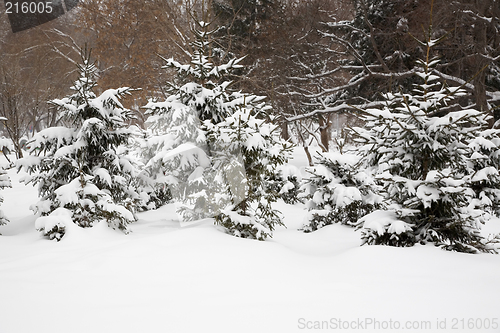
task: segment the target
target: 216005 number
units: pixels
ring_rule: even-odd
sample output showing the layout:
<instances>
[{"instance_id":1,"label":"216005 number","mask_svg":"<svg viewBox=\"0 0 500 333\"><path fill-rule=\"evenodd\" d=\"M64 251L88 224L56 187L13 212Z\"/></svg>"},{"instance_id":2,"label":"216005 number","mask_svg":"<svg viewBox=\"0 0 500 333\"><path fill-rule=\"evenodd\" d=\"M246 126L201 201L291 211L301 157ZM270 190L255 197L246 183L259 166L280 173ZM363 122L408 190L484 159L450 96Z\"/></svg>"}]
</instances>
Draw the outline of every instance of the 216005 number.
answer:
<instances>
[{"instance_id":1,"label":"216005 number","mask_svg":"<svg viewBox=\"0 0 500 333\"><path fill-rule=\"evenodd\" d=\"M33 14L52 13L53 9L52 2L24 2L20 3L6 2L6 14L20 14L18 13L26 14Z\"/></svg>"},{"instance_id":2,"label":"216005 number","mask_svg":"<svg viewBox=\"0 0 500 333\"><path fill-rule=\"evenodd\" d=\"M465 329L476 330L485 329L483 330L493 329L495 330L499 328L498 318L452 318L452 325L451 329Z\"/></svg>"}]
</instances>

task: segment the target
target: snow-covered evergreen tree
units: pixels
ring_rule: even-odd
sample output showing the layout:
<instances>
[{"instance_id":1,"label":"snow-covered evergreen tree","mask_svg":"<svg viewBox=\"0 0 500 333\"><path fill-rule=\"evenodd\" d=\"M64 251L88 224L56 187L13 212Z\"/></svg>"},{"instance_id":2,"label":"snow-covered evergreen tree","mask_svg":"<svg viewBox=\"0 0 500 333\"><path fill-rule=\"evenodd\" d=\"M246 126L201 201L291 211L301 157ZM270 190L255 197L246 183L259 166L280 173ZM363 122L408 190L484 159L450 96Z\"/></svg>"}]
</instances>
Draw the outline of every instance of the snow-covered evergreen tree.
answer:
<instances>
[{"instance_id":1,"label":"snow-covered evergreen tree","mask_svg":"<svg viewBox=\"0 0 500 333\"><path fill-rule=\"evenodd\" d=\"M251 95L245 95L238 92L232 94L232 102L238 107L231 116L216 124L207 120L205 124L208 134L208 140L212 155L214 170L224 172L228 191L231 195L230 204L223 209L221 214L215 216L216 222L226 228L230 233L240 237L257 239L262 240L272 235L275 225L281 225L281 218L278 211L272 208L272 203L279 199L279 193L276 189L274 177L279 171L278 167L287 161L290 146L280 139L277 132L278 127L264 120L266 104L260 102L262 98Z\"/></svg>"},{"instance_id":2,"label":"snow-covered evergreen tree","mask_svg":"<svg viewBox=\"0 0 500 333\"><path fill-rule=\"evenodd\" d=\"M182 219L189 221L209 217L213 217L232 234L243 237L263 239L270 235L274 225L280 223L276 211L271 208L271 202L275 200L275 192L266 190L268 177L286 158L286 144L277 138L277 127L264 120L269 108L260 97L229 90L230 82L225 76L241 66L240 59L233 59L221 65L214 65L213 34L209 23L197 21L193 31L195 39L192 44L191 63L183 65L172 59L165 59L167 68L174 68L182 80L182 84L172 84L166 101L151 101L145 106L150 116L147 121L150 136L146 141L143 149L150 158L146 168L158 183L168 185L174 198L182 204L178 211Z\"/></svg>"},{"instance_id":3,"label":"snow-covered evergreen tree","mask_svg":"<svg viewBox=\"0 0 500 333\"><path fill-rule=\"evenodd\" d=\"M181 84L172 83L167 91L169 95L165 101L159 101L151 100L145 107L149 116L146 122L147 128L147 136L142 148L144 157L147 161L146 168L149 174L156 182L155 188L163 188L168 187L174 199L179 202L198 201L198 207L194 205L191 209L182 209L181 215L184 219L189 220L212 216L205 206L202 210L199 205L204 206L204 199L191 197L201 191L206 185L199 176L205 169L210 167L210 159L206 142L206 134L202 127L202 119L213 119L218 122L230 113L224 109L224 104L227 100L226 84L218 85L217 81L222 74L239 67L236 60L224 66L215 66L208 58L210 43L208 39L212 32L208 30L208 23L198 22L198 26L193 29L196 39L192 44L194 51L191 57L191 64L183 65L172 59L163 59L166 63L165 68L172 68L177 71ZM211 81L212 77L216 82Z\"/></svg>"},{"instance_id":4,"label":"snow-covered evergreen tree","mask_svg":"<svg viewBox=\"0 0 500 333\"><path fill-rule=\"evenodd\" d=\"M377 187L369 173L359 167L359 161L360 157L352 153L331 152L319 155L316 166L309 169L310 175L304 186L308 201L305 206L309 209L303 229L306 232L311 232L330 224L339 223L351 226L355 226L360 218L374 210L382 208L382 198L378 193Z\"/></svg>"},{"instance_id":5,"label":"snow-covered evergreen tree","mask_svg":"<svg viewBox=\"0 0 500 333\"><path fill-rule=\"evenodd\" d=\"M475 158L473 147L487 126L488 114L477 110L467 109L457 111L448 107L453 100L466 93L458 88L451 88L439 82L439 77L431 74L431 68L439 61L430 57L430 50L438 41L431 39L430 34L427 40L421 43L427 50L427 58L419 61L416 73L422 83L416 84L411 95L400 92L385 94L386 104L382 109L367 109L363 118L367 127L354 129L358 142L364 144L364 162L374 170L377 179L383 187L387 201L399 219L381 221L379 226L368 218L364 219L363 239L367 243L406 246L418 243L432 242L446 249L464 252L493 251L495 240L489 242L480 235L479 223L484 213L482 209L471 204L475 195L470 178L472 159L479 166L479 159Z\"/></svg>"},{"instance_id":6,"label":"snow-covered evergreen tree","mask_svg":"<svg viewBox=\"0 0 500 333\"><path fill-rule=\"evenodd\" d=\"M90 61L90 53L85 49L82 53L82 62L78 67L80 76L71 88L74 92L71 96L51 101L54 106L58 107L68 126L53 127L45 129L36 134L30 143L30 156L18 161L18 168L24 168L31 176L23 181L38 184L40 201L31 208L40 216L45 217L56 211L60 214L60 208L68 210L74 223L82 227L89 227L97 222L105 220L112 227L127 232L127 224L135 220L134 207L139 197L132 183L135 175L135 169L131 161L120 152L121 146L128 143L131 133L126 123L133 118L132 112L124 108L119 99L131 92L129 88L110 89L97 96L94 91L95 86L96 68L94 63ZM62 223L52 223L45 218L50 227L37 223L37 228L50 238L60 239L64 234L66 226Z\"/></svg>"},{"instance_id":7,"label":"snow-covered evergreen tree","mask_svg":"<svg viewBox=\"0 0 500 333\"><path fill-rule=\"evenodd\" d=\"M6 188L7 187L11 187L11 183L7 173L4 169L0 167L0 189ZM2 211L0 209L0 226L5 224L9 221ZM0 193L0 206L3 202L3 197Z\"/></svg>"}]
</instances>

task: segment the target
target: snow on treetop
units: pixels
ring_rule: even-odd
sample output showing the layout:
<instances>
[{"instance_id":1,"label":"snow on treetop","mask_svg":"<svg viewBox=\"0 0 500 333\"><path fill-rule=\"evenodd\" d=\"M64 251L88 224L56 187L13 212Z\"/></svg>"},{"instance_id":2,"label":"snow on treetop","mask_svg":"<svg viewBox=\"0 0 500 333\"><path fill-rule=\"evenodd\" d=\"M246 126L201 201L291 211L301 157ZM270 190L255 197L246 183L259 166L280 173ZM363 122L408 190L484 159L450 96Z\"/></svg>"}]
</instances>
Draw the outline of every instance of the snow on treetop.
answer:
<instances>
[{"instance_id":1,"label":"snow on treetop","mask_svg":"<svg viewBox=\"0 0 500 333\"><path fill-rule=\"evenodd\" d=\"M431 205L433 201L437 202L440 198L441 194L440 190L434 186L430 186L423 184L422 184L417 188L416 195L419 199L420 199L424 206L424 208L428 208L432 206Z\"/></svg>"},{"instance_id":2,"label":"snow on treetop","mask_svg":"<svg viewBox=\"0 0 500 333\"><path fill-rule=\"evenodd\" d=\"M198 164L204 167L210 166L210 161L206 154L206 152L195 144L191 142L187 142L181 144L173 149L164 152L161 155L162 160L165 162L172 159L176 157L180 158L181 165L194 165Z\"/></svg>"},{"instance_id":3,"label":"snow on treetop","mask_svg":"<svg viewBox=\"0 0 500 333\"><path fill-rule=\"evenodd\" d=\"M428 48L431 48L438 44L440 41L440 39L429 39L426 43Z\"/></svg>"},{"instance_id":4,"label":"snow on treetop","mask_svg":"<svg viewBox=\"0 0 500 333\"><path fill-rule=\"evenodd\" d=\"M260 133L253 133L252 135L248 137L248 138L244 144L248 149L265 149L267 143Z\"/></svg>"},{"instance_id":5,"label":"snow on treetop","mask_svg":"<svg viewBox=\"0 0 500 333\"><path fill-rule=\"evenodd\" d=\"M367 109L366 112L368 112L371 116L376 117L380 117L389 119L394 118L402 117L402 115L396 113L390 112L392 111L388 108L384 108L382 109Z\"/></svg>"},{"instance_id":6,"label":"snow on treetop","mask_svg":"<svg viewBox=\"0 0 500 333\"><path fill-rule=\"evenodd\" d=\"M72 153L76 151L83 146L83 143L80 141L78 141L79 144L65 145L64 145L55 151L54 155L53 155L55 159L61 158L62 157L71 155Z\"/></svg>"},{"instance_id":7,"label":"snow on treetop","mask_svg":"<svg viewBox=\"0 0 500 333\"><path fill-rule=\"evenodd\" d=\"M103 168L97 168L93 170L94 176L100 179L104 182L106 182L110 187L112 184L112 180L111 175L110 175L108 170Z\"/></svg>"},{"instance_id":8,"label":"snow on treetop","mask_svg":"<svg viewBox=\"0 0 500 333\"><path fill-rule=\"evenodd\" d=\"M258 236L262 233L269 234L272 232L271 231L263 225L259 223L255 223L253 222L251 217L249 216L245 216L241 215L236 212L231 210L232 206L223 211L223 214L229 216L234 223L242 225L249 225L253 227L254 228L258 229Z\"/></svg>"},{"instance_id":9,"label":"snow on treetop","mask_svg":"<svg viewBox=\"0 0 500 333\"><path fill-rule=\"evenodd\" d=\"M213 64L209 62L209 57L195 51L193 59L192 58L191 63L198 66L202 66L204 68L208 69L212 69L213 65Z\"/></svg>"},{"instance_id":10,"label":"snow on treetop","mask_svg":"<svg viewBox=\"0 0 500 333\"><path fill-rule=\"evenodd\" d=\"M473 160L485 159L489 159L489 156L482 154L476 151L471 155L470 159Z\"/></svg>"},{"instance_id":11,"label":"snow on treetop","mask_svg":"<svg viewBox=\"0 0 500 333\"><path fill-rule=\"evenodd\" d=\"M186 74L195 75L195 71L194 70L189 63L184 65L176 61L172 58L167 59L163 58L163 59L166 63L167 64L161 67L165 69L172 67L176 68L180 73L185 72Z\"/></svg>"},{"instance_id":12,"label":"snow on treetop","mask_svg":"<svg viewBox=\"0 0 500 333\"><path fill-rule=\"evenodd\" d=\"M11 183L10 179L7 174L7 172L2 168L4 167L0 167L0 188L11 187ZM0 204L2 201L2 197L0 194Z\"/></svg>"},{"instance_id":13,"label":"snow on treetop","mask_svg":"<svg viewBox=\"0 0 500 333\"><path fill-rule=\"evenodd\" d=\"M220 65L218 66L214 66L214 67L208 75L214 75L218 77L222 73L227 73L231 69L243 68L244 66L239 64L244 58L244 57L236 59L232 59L225 64Z\"/></svg>"}]
</instances>

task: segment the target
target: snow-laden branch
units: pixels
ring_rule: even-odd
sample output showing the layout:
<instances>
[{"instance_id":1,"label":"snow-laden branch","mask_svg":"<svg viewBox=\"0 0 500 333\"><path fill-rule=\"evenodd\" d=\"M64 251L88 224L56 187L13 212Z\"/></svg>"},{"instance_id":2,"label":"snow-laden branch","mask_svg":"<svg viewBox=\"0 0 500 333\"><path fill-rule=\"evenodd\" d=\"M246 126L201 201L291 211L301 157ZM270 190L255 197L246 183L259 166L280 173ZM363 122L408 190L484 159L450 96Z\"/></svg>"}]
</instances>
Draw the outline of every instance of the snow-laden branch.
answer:
<instances>
[{"instance_id":1,"label":"snow-laden branch","mask_svg":"<svg viewBox=\"0 0 500 333\"><path fill-rule=\"evenodd\" d=\"M321 109L317 109L311 112L286 118L284 119L288 122L293 122L311 118L320 114L324 114L337 113L342 112L346 110L363 110L368 108L372 108L384 105L385 102L381 101L376 101L358 105L352 105L345 103L339 105L333 106L327 106Z\"/></svg>"},{"instance_id":2,"label":"snow-laden branch","mask_svg":"<svg viewBox=\"0 0 500 333\"><path fill-rule=\"evenodd\" d=\"M492 18L485 17L478 14L470 10L463 10L462 13L467 14L471 14L474 18L482 20L486 22L490 23L492 22Z\"/></svg>"},{"instance_id":3,"label":"snow-laden branch","mask_svg":"<svg viewBox=\"0 0 500 333\"><path fill-rule=\"evenodd\" d=\"M346 109L352 109L352 107L346 103L342 103L342 104L337 106L325 108L326 109L318 109L308 113L299 115L293 117L287 118L285 118L287 122L292 122L310 118L319 114L324 114L338 112L342 111Z\"/></svg>"},{"instance_id":4,"label":"snow-laden branch","mask_svg":"<svg viewBox=\"0 0 500 333\"><path fill-rule=\"evenodd\" d=\"M326 22L325 25L330 28L346 28L353 31L358 33L367 37L369 37L369 35L364 31L352 25L352 21L341 21L339 22Z\"/></svg>"},{"instance_id":5,"label":"snow-laden branch","mask_svg":"<svg viewBox=\"0 0 500 333\"><path fill-rule=\"evenodd\" d=\"M53 28L48 31L60 37L66 38L70 40L71 44L56 41L56 42L49 42L48 44L54 52L58 54L68 61L77 66L77 62L67 54L66 54L60 50L56 43L61 44L59 45L65 46L72 50L76 52L76 54L80 54L82 50L76 41L69 35L57 29ZM49 41L54 39L49 37L47 31L43 31L43 32Z\"/></svg>"},{"instance_id":6,"label":"snow-laden branch","mask_svg":"<svg viewBox=\"0 0 500 333\"><path fill-rule=\"evenodd\" d=\"M301 96L307 98L318 98L344 90L345 90L358 85L362 82L370 78L402 79L411 76L415 73L414 69L405 72L387 73L379 72L361 73L361 75L357 76L346 84L332 88L327 89L323 89L321 92L312 94L298 92L294 91L290 92L290 95Z\"/></svg>"},{"instance_id":7,"label":"snow-laden branch","mask_svg":"<svg viewBox=\"0 0 500 333\"><path fill-rule=\"evenodd\" d=\"M471 91L472 91L476 88L473 84L462 79L454 76L443 73L435 69L433 69L432 73L442 78L443 79L454 82L458 84ZM486 91L486 96L488 96L491 100L489 101L496 101L500 100L500 92L496 91Z\"/></svg>"}]
</instances>

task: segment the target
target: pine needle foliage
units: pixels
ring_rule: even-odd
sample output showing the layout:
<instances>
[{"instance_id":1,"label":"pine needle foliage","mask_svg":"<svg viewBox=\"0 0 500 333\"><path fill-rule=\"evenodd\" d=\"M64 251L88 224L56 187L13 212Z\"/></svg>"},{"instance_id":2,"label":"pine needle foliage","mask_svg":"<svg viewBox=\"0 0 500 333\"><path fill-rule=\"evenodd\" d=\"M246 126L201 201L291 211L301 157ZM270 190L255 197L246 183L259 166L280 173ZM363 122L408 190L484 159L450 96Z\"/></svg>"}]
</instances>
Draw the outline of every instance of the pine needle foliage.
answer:
<instances>
[{"instance_id":1,"label":"pine needle foliage","mask_svg":"<svg viewBox=\"0 0 500 333\"><path fill-rule=\"evenodd\" d=\"M442 83L439 77L432 74L432 69L440 60L430 57L432 48L440 41L431 38L431 28L425 41L419 41L426 50L426 58L418 61L416 74L419 81L410 93L397 92L384 94L385 106L380 109L365 109L361 118L366 124L365 128L352 128L358 143L362 144L363 161L375 174L376 179L382 187L388 205L398 215L400 227L396 228L390 224L385 224L383 228L363 226L363 243L403 246L429 242L448 250L471 253L482 252L494 252L498 237L488 240L480 234L480 224L485 212L474 204L478 194L473 185L472 169L481 170L489 163L483 158L476 158L478 138L484 137L489 117L488 113L471 109L451 108L455 99L467 93L459 87L449 87ZM486 153L496 155L498 151L498 142L489 141L492 151ZM498 193L485 188L482 193Z\"/></svg>"},{"instance_id":2,"label":"pine needle foliage","mask_svg":"<svg viewBox=\"0 0 500 333\"><path fill-rule=\"evenodd\" d=\"M153 134L145 144L145 149L151 152L147 167L151 176L158 182L169 186L174 198L179 204L178 212L182 220L190 221L211 217L229 233L236 236L263 240L272 234L275 225L282 224L278 212L270 206L277 198L277 193L271 189L270 176L280 164L285 163L290 146L278 138L278 127L270 123L269 108L262 97L230 90L231 81L227 77L233 71L242 67L240 63L243 58L235 59L216 66L212 44L217 29L211 29L211 23L196 20L193 30L194 40L191 45L193 50L190 64L182 64L172 59L165 59L166 68L173 68L178 74L181 84L171 83L166 101L150 101L146 106L149 117L147 122L149 131Z\"/></svg>"},{"instance_id":3,"label":"pine needle foliage","mask_svg":"<svg viewBox=\"0 0 500 333\"><path fill-rule=\"evenodd\" d=\"M359 168L359 156L349 153L331 152L318 154L316 166L309 169L310 176L306 180L303 187L305 191L307 200L306 205L308 212L302 231L311 232L330 224L337 223L355 227L359 219L375 210L383 207L381 197L372 177L365 171Z\"/></svg>"},{"instance_id":4,"label":"pine needle foliage","mask_svg":"<svg viewBox=\"0 0 500 333\"><path fill-rule=\"evenodd\" d=\"M132 134L128 127L129 121L133 119L133 113L122 106L120 99L131 93L129 88L108 89L98 96L95 93L97 70L95 63L91 61L91 52L85 48L81 55L81 62L78 66L79 77L71 88L75 93L62 99L51 100L51 104L58 108L66 126L50 127L35 134L30 144L30 156L18 161L18 167L23 168L31 175L23 181L38 184L40 201L31 208L42 217L50 215L59 208L70 210L72 221L80 227L90 227L100 221L106 221L112 227L127 232L127 224L136 220L134 213L136 204L139 199L133 183L136 172L133 164L122 150ZM60 225L55 238L59 240L64 234L64 226ZM42 230L47 237L52 238L50 230Z\"/></svg>"}]
</instances>

